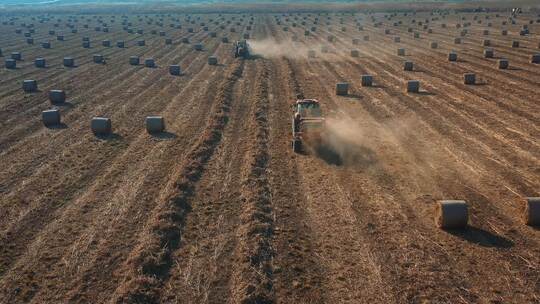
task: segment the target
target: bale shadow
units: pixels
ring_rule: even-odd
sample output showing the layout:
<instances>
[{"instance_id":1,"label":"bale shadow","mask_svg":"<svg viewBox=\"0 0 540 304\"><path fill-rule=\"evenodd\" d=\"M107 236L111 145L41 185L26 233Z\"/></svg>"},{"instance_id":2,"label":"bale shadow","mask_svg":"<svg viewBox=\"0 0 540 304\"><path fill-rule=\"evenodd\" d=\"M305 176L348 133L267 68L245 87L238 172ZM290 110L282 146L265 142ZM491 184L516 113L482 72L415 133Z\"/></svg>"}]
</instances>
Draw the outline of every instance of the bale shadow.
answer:
<instances>
[{"instance_id":1,"label":"bale shadow","mask_svg":"<svg viewBox=\"0 0 540 304\"><path fill-rule=\"evenodd\" d=\"M417 95L428 96L432 96L436 95L435 93L428 91L418 91L420 92L416 93Z\"/></svg>"},{"instance_id":2,"label":"bale shadow","mask_svg":"<svg viewBox=\"0 0 540 304\"><path fill-rule=\"evenodd\" d=\"M357 93L350 93L352 94L343 95L346 97L354 99L360 101L364 98L363 96Z\"/></svg>"},{"instance_id":3,"label":"bale shadow","mask_svg":"<svg viewBox=\"0 0 540 304\"><path fill-rule=\"evenodd\" d=\"M444 231L467 241L484 247L509 248L514 246L514 242L504 237L499 236L477 227L468 226L464 229L445 229Z\"/></svg>"},{"instance_id":4,"label":"bale shadow","mask_svg":"<svg viewBox=\"0 0 540 304\"><path fill-rule=\"evenodd\" d=\"M507 70L516 71L522 71L523 69L516 67L508 67Z\"/></svg>"},{"instance_id":5,"label":"bale shadow","mask_svg":"<svg viewBox=\"0 0 540 304\"><path fill-rule=\"evenodd\" d=\"M111 133L107 134L94 134L95 137L101 140L108 141L118 141L122 139L123 138L120 134L116 133Z\"/></svg>"},{"instance_id":6,"label":"bale shadow","mask_svg":"<svg viewBox=\"0 0 540 304\"><path fill-rule=\"evenodd\" d=\"M166 131L162 132L155 132L149 133L152 138L160 140L172 140L177 138L177 135L173 133Z\"/></svg>"},{"instance_id":7,"label":"bale shadow","mask_svg":"<svg viewBox=\"0 0 540 304\"><path fill-rule=\"evenodd\" d=\"M64 123L59 123L61 124L51 125L45 125L45 127L52 130L67 129L68 127L68 125Z\"/></svg>"},{"instance_id":8,"label":"bale shadow","mask_svg":"<svg viewBox=\"0 0 540 304\"><path fill-rule=\"evenodd\" d=\"M378 84L376 83L371 86L373 88L381 89L385 89L388 87L382 84ZM369 88L368 86L367 88Z\"/></svg>"},{"instance_id":9,"label":"bale shadow","mask_svg":"<svg viewBox=\"0 0 540 304\"><path fill-rule=\"evenodd\" d=\"M57 107L70 108L74 107L74 104L70 103L72 102L66 101L65 102L59 103L52 103L53 105Z\"/></svg>"}]
</instances>

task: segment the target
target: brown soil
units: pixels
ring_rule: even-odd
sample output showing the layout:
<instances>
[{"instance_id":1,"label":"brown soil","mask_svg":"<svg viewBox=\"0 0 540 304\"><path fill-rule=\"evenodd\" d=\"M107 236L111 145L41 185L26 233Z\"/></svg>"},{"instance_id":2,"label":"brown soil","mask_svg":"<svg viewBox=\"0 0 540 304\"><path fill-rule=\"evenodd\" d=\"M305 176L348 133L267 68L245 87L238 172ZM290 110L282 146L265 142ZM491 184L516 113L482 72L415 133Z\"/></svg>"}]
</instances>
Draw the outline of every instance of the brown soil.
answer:
<instances>
[{"instance_id":1,"label":"brown soil","mask_svg":"<svg viewBox=\"0 0 540 304\"><path fill-rule=\"evenodd\" d=\"M420 11L416 15L366 14L226 14L176 15L125 15L132 29L144 28L144 35L126 33L121 15L80 16L52 15L41 23L39 15L0 15L0 46L5 60L13 51L23 52L15 70L0 68L0 284L0 303L478 303L540 303L540 237L538 228L523 225L524 197L540 196L540 65L530 63L531 55L539 53L540 27L533 13L519 14L515 24L501 25L508 20L508 13L451 13L447 16ZM320 101L333 139L327 148L295 155L290 147L292 105L298 93ZM469 202L469 226L464 230L444 231L435 225L437 199L461 199ZM68 102L59 106L64 125L46 129L41 122L41 111L52 108L46 94L51 89L65 89ZM248 31L257 55L245 60L232 58L232 43L221 43L221 37L237 40ZM91 117L104 116L112 118L113 135L96 138L89 129ZM147 115L163 115L168 132L149 136L143 124ZM158 68L130 67L128 59L134 55L155 58ZM496 59L483 58L483 29L489 29ZM26 94L20 89L23 79L37 79L40 91ZM14 31L35 24L34 45L27 45L24 35ZM453 44L460 31L455 23L471 22L462 44ZM420 80L421 93L405 93L406 80ZM335 96L335 84L349 82L349 96ZM463 73L476 72L478 85L463 85ZM374 87L361 87L362 74L374 75ZM46 57L48 67L40 70L33 65L34 57ZM502 71L495 66L498 58L508 58L511 68ZM174 45L165 45L165 37L151 34L151 29L166 31ZM100 19L109 24L110 33L93 31ZM168 65L181 64L183 75L170 76ZM62 57L74 56L76 68L62 67ZM107 64L93 64L92 54L104 54ZM50 28L67 37L63 43L47 33ZM531 20L529 36L519 36L519 29ZM93 47L84 50L81 45L81 37L89 36ZM209 55L218 55L220 65L212 66L206 63ZM414 61L415 71L403 71L404 60ZM449 62L446 56L452 49L458 53L458 62ZM41 49L40 42L51 40L51 50ZM128 48L115 48L116 40L125 40ZM203 42L205 51L194 51L194 43ZM433 33L411 20L427 22ZM103 39L110 39L114 47L101 47ZM309 49L317 50L316 59L306 56ZM350 49L359 49L360 57L350 57ZM66 24L74 24L79 32L73 35ZM147 40L144 47L135 46L140 37ZM396 48L405 48L407 56L398 56ZM511 48L512 40L520 40L520 48ZM429 48L431 40L440 43L437 49ZM190 44L179 43L182 37L190 37ZM315 25L316 31L305 37L304 33ZM408 27L421 34L415 39ZM500 35L503 28L510 30L508 36ZM181 23L181 30L168 26Z\"/></svg>"}]
</instances>

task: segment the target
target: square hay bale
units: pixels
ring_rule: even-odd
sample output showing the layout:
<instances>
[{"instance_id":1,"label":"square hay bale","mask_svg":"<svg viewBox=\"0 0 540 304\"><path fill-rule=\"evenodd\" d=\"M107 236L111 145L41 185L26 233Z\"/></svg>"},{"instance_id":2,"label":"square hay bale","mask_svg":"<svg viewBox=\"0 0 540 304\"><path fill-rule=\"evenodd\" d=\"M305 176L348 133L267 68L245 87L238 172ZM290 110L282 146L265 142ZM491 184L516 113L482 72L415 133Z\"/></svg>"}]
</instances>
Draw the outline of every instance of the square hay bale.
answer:
<instances>
[{"instance_id":1,"label":"square hay bale","mask_svg":"<svg viewBox=\"0 0 540 304\"><path fill-rule=\"evenodd\" d=\"M508 35L508 31L505 29L501 31L501 35L503 36L507 36Z\"/></svg>"},{"instance_id":2,"label":"square hay bale","mask_svg":"<svg viewBox=\"0 0 540 304\"><path fill-rule=\"evenodd\" d=\"M214 38L217 37L217 33L215 32L210 32L210 37Z\"/></svg>"},{"instance_id":3,"label":"square hay bale","mask_svg":"<svg viewBox=\"0 0 540 304\"><path fill-rule=\"evenodd\" d=\"M354 45L359 45L360 43L360 39L354 38L356 39L352 39L353 46Z\"/></svg>"},{"instance_id":4,"label":"square hay bale","mask_svg":"<svg viewBox=\"0 0 540 304\"><path fill-rule=\"evenodd\" d=\"M146 45L145 40L138 40L137 43L138 46L145 46Z\"/></svg>"},{"instance_id":5,"label":"square hay bale","mask_svg":"<svg viewBox=\"0 0 540 304\"><path fill-rule=\"evenodd\" d=\"M433 49L437 49L438 47L438 43L436 42L431 42L430 44L430 48Z\"/></svg>"},{"instance_id":6,"label":"square hay bale","mask_svg":"<svg viewBox=\"0 0 540 304\"><path fill-rule=\"evenodd\" d=\"M170 65L169 68L169 73L172 75L179 76L181 74L181 70L180 65Z\"/></svg>"},{"instance_id":7,"label":"square hay bale","mask_svg":"<svg viewBox=\"0 0 540 304\"><path fill-rule=\"evenodd\" d=\"M468 206L466 202L462 200L442 200L437 202L436 218L436 222L439 228L444 229L456 229L465 228L468 224Z\"/></svg>"},{"instance_id":8,"label":"square hay bale","mask_svg":"<svg viewBox=\"0 0 540 304\"><path fill-rule=\"evenodd\" d=\"M509 61L506 59L499 59L498 62L498 68L501 69L508 69L509 65Z\"/></svg>"},{"instance_id":9,"label":"square hay bale","mask_svg":"<svg viewBox=\"0 0 540 304\"><path fill-rule=\"evenodd\" d=\"M172 39L170 38L166 38L165 40L165 44L168 45L172 45Z\"/></svg>"},{"instance_id":10,"label":"square hay bale","mask_svg":"<svg viewBox=\"0 0 540 304\"><path fill-rule=\"evenodd\" d=\"M454 39L454 44L461 44L462 41L461 38L457 37L455 38Z\"/></svg>"},{"instance_id":11,"label":"square hay bale","mask_svg":"<svg viewBox=\"0 0 540 304\"><path fill-rule=\"evenodd\" d=\"M414 65L412 61L406 61L404 64L404 70L407 71L413 71Z\"/></svg>"},{"instance_id":12,"label":"square hay bale","mask_svg":"<svg viewBox=\"0 0 540 304\"><path fill-rule=\"evenodd\" d=\"M369 35L365 35L363 38L364 41L369 41L370 39Z\"/></svg>"},{"instance_id":13,"label":"square hay bale","mask_svg":"<svg viewBox=\"0 0 540 304\"><path fill-rule=\"evenodd\" d=\"M413 35L413 37L417 39L420 38L420 33L419 32L415 32Z\"/></svg>"},{"instance_id":14,"label":"square hay bale","mask_svg":"<svg viewBox=\"0 0 540 304\"><path fill-rule=\"evenodd\" d=\"M483 44L481 45L486 46L490 46L491 45L491 41L487 39L484 39L483 42Z\"/></svg>"},{"instance_id":15,"label":"square hay bale","mask_svg":"<svg viewBox=\"0 0 540 304\"><path fill-rule=\"evenodd\" d=\"M540 226L540 197L528 197L523 200L525 201L524 216L525 224L531 226Z\"/></svg>"},{"instance_id":16,"label":"square hay bale","mask_svg":"<svg viewBox=\"0 0 540 304\"><path fill-rule=\"evenodd\" d=\"M147 116L145 120L146 128L147 132L151 134L164 132L163 131L165 130L165 125L164 120L162 116Z\"/></svg>"},{"instance_id":17,"label":"square hay bale","mask_svg":"<svg viewBox=\"0 0 540 304\"><path fill-rule=\"evenodd\" d=\"M48 126L53 126L60 125L61 123L61 118L60 113L58 109L50 109L52 110L48 110L42 111L42 121L45 126L50 127Z\"/></svg>"},{"instance_id":18,"label":"square hay bale","mask_svg":"<svg viewBox=\"0 0 540 304\"><path fill-rule=\"evenodd\" d=\"M100 117L93 117L91 121L91 128L92 132L96 135L107 135L111 133L112 127L111 119L110 118Z\"/></svg>"},{"instance_id":19,"label":"square hay bale","mask_svg":"<svg viewBox=\"0 0 540 304\"><path fill-rule=\"evenodd\" d=\"M457 53L453 52L450 52L448 55L448 60L452 62L458 61L457 60Z\"/></svg>"},{"instance_id":20,"label":"square hay bale","mask_svg":"<svg viewBox=\"0 0 540 304\"><path fill-rule=\"evenodd\" d=\"M22 87L24 92L30 93L32 92L36 92L38 89L38 85L36 80L23 80Z\"/></svg>"},{"instance_id":21,"label":"square hay bale","mask_svg":"<svg viewBox=\"0 0 540 304\"><path fill-rule=\"evenodd\" d=\"M394 43L400 43L401 42L400 37L396 36L395 38L394 36Z\"/></svg>"},{"instance_id":22,"label":"square hay bale","mask_svg":"<svg viewBox=\"0 0 540 304\"><path fill-rule=\"evenodd\" d=\"M533 54L531 57L531 63L538 64L540 63L540 54Z\"/></svg>"},{"instance_id":23,"label":"square hay bale","mask_svg":"<svg viewBox=\"0 0 540 304\"><path fill-rule=\"evenodd\" d=\"M306 30L305 29L304 34L305 36L309 36L310 35L310 31Z\"/></svg>"},{"instance_id":24,"label":"square hay bale","mask_svg":"<svg viewBox=\"0 0 540 304\"><path fill-rule=\"evenodd\" d=\"M155 60L152 58L146 58L144 62L145 67L152 68L156 67L155 66Z\"/></svg>"},{"instance_id":25,"label":"square hay bale","mask_svg":"<svg viewBox=\"0 0 540 304\"><path fill-rule=\"evenodd\" d=\"M228 43L229 42L228 37L222 37L222 43Z\"/></svg>"},{"instance_id":26,"label":"square hay bale","mask_svg":"<svg viewBox=\"0 0 540 304\"><path fill-rule=\"evenodd\" d=\"M362 75L361 78L361 85L364 87L371 87L373 84L373 76L371 75Z\"/></svg>"},{"instance_id":27,"label":"square hay bale","mask_svg":"<svg viewBox=\"0 0 540 304\"><path fill-rule=\"evenodd\" d=\"M102 46L105 47L110 47L111 45L111 44L110 40L103 40L102 42Z\"/></svg>"},{"instance_id":28,"label":"square hay bale","mask_svg":"<svg viewBox=\"0 0 540 304\"><path fill-rule=\"evenodd\" d=\"M140 64L140 60L138 56L130 56L129 60L129 64L132 65L136 66Z\"/></svg>"},{"instance_id":29,"label":"square hay bale","mask_svg":"<svg viewBox=\"0 0 540 304\"><path fill-rule=\"evenodd\" d=\"M99 54L94 54L93 57L93 62L99 64L100 64L104 63L104 59L103 55Z\"/></svg>"},{"instance_id":30,"label":"square hay bale","mask_svg":"<svg viewBox=\"0 0 540 304\"><path fill-rule=\"evenodd\" d=\"M21 61L22 60L22 56L20 52L12 52L11 55L11 59L18 61Z\"/></svg>"},{"instance_id":31,"label":"square hay bale","mask_svg":"<svg viewBox=\"0 0 540 304\"><path fill-rule=\"evenodd\" d=\"M398 48L397 51L397 55L400 56L405 56L406 52L407 51L403 48Z\"/></svg>"},{"instance_id":32,"label":"square hay bale","mask_svg":"<svg viewBox=\"0 0 540 304\"><path fill-rule=\"evenodd\" d=\"M484 52L484 57L487 58L492 58L494 57L494 53L493 49L485 49Z\"/></svg>"},{"instance_id":33,"label":"square hay bale","mask_svg":"<svg viewBox=\"0 0 540 304\"><path fill-rule=\"evenodd\" d=\"M46 60L43 58L36 58L34 63L35 65L35 67L40 68L45 68L46 66Z\"/></svg>"},{"instance_id":34,"label":"square hay bale","mask_svg":"<svg viewBox=\"0 0 540 304\"><path fill-rule=\"evenodd\" d=\"M217 65L218 63L218 58L215 56L212 56L208 57L208 64L211 65Z\"/></svg>"},{"instance_id":35,"label":"square hay bale","mask_svg":"<svg viewBox=\"0 0 540 304\"><path fill-rule=\"evenodd\" d=\"M82 43L82 47L85 48L90 48L90 42L85 41L85 42Z\"/></svg>"},{"instance_id":36,"label":"square hay bale","mask_svg":"<svg viewBox=\"0 0 540 304\"><path fill-rule=\"evenodd\" d=\"M250 34L248 33L244 33L243 35L243 39L250 39Z\"/></svg>"},{"instance_id":37,"label":"square hay bale","mask_svg":"<svg viewBox=\"0 0 540 304\"><path fill-rule=\"evenodd\" d=\"M484 30L483 33L484 37L485 36L489 35L489 30Z\"/></svg>"},{"instance_id":38,"label":"square hay bale","mask_svg":"<svg viewBox=\"0 0 540 304\"><path fill-rule=\"evenodd\" d=\"M54 90L50 90L48 94L49 99L52 104L60 104L64 103L66 99L66 95L64 91L63 90L59 90L55 89Z\"/></svg>"},{"instance_id":39,"label":"square hay bale","mask_svg":"<svg viewBox=\"0 0 540 304\"><path fill-rule=\"evenodd\" d=\"M203 49L203 45L200 43L198 43L194 45L194 49L197 51L202 51Z\"/></svg>"},{"instance_id":40,"label":"square hay bale","mask_svg":"<svg viewBox=\"0 0 540 304\"><path fill-rule=\"evenodd\" d=\"M351 57L359 57L359 50L355 49L354 49L350 51Z\"/></svg>"},{"instance_id":41,"label":"square hay bale","mask_svg":"<svg viewBox=\"0 0 540 304\"><path fill-rule=\"evenodd\" d=\"M410 93L418 93L420 88L420 81L416 80L409 80L407 83L407 92Z\"/></svg>"},{"instance_id":42,"label":"square hay bale","mask_svg":"<svg viewBox=\"0 0 540 304\"><path fill-rule=\"evenodd\" d=\"M519 48L520 44L520 42L515 40L513 41L512 42L512 48Z\"/></svg>"},{"instance_id":43,"label":"square hay bale","mask_svg":"<svg viewBox=\"0 0 540 304\"><path fill-rule=\"evenodd\" d=\"M347 83L337 83L336 86L336 95L338 95L343 96L348 95L349 84Z\"/></svg>"},{"instance_id":44,"label":"square hay bale","mask_svg":"<svg viewBox=\"0 0 540 304\"><path fill-rule=\"evenodd\" d=\"M327 37L327 41L331 43L333 43L335 40L335 36L331 35Z\"/></svg>"},{"instance_id":45,"label":"square hay bale","mask_svg":"<svg viewBox=\"0 0 540 304\"><path fill-rule=\"evenodd\" d=\"M118 48L124 48L125 46L125 42L123 41L117 41L116 45L117 45Z\"/></svg>"},{"instance_id":46,"label":"square hay bale","mask_svg":"<svg viewBox=\"0 0 540 304\"><path fill-rule=\"evenodd\" d=\"M64 36L62 35L58 35L57 38L58 41L64 41Z\"/></svg>"},{"instance_id":47,"label":"square hay bale","mask_svg":"<svg viewBox=\"0 0 540 304\"><path fill-rule=\"evenodd\" d=\"M469 85L474 85L476 82L476 75L473 73L465 73L464 76L464 84Z\"/></svg>"},{"instance_id":48,"label":"square hay bale","mask_svg":"<svg viewBox=\"0 0 540 304\"><path fill-rule=\"evenodd\" d=\"M74 67L75 63L74 58L70 57L64 57L63 60L63 65L66 67Z\"/></svg>"}]
</instances>

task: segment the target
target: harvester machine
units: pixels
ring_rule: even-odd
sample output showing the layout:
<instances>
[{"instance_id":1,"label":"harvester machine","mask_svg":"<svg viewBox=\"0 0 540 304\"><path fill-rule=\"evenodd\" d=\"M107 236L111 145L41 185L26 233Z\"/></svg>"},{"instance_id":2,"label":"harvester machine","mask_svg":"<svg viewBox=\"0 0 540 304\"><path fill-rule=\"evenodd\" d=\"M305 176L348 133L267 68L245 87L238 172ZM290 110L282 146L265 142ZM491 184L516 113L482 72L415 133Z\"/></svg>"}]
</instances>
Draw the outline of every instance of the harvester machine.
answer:
<instances>
[{"instance_id":1,"label":"harvester machine","mask_svg":"<svg viewBox=\"0 0 540 304\"><path fill-rule=\"evenodd\" d=\"M247 40L246 40L235 41L234 46L235 58L241 57L243 58L247 58L250 56L251 50Z\"/></svg>"},{"instance_id":2,"label":"harvester machine","mask_svg":"<svg viewBox=\"0 0 540 304\"><path fill-rule=\"evenodd\" d=\"M322 140L325 121L322 115L319 102L315 99L305 99L301 96L296 102L294 106L294 113L292 121L292 147L294 152L298 153L306 150L306 147L316 148L322 144Z\"/></svg>"}]
</instances>

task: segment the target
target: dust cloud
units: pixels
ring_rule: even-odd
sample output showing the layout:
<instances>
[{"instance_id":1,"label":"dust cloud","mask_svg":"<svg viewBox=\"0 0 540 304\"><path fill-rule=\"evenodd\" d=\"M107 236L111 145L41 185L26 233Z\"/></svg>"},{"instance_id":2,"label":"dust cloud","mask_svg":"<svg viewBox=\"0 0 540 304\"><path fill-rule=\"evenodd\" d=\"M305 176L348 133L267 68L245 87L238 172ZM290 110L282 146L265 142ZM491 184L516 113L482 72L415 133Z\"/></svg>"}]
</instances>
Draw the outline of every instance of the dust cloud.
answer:
<instances>
[{"instance_id":1,"label":"dust cloud","mask_svg":"<svg viewBox=\"0 0 540 304\"><path fill-rule=\"evenodd\" d=\"M250 40L249 43L253 54L261 56L265 58L279 58L284 57L292 59L308 59L308 51L312 50L316 51L317 56L320 56L320 51L323 44L307 45L290 41L283 41L279 42L273 39L266 39L262 40Z\"/></svg>"},{"instance_id":2,"label":"dust cloud","mask_svg":"<svg viewBox=\"0 0 540 304\"><path fill-rule=\"evenodd\" d=\"M365 129L356 121L349 117L331 117L326 119L324 139L324 145L317 150L320 157L331 163L338 165L352 165L364 167L368 167L375 164L376 160L374 152L369 147L369 140Z\"/></svg>"}]
</instances>

